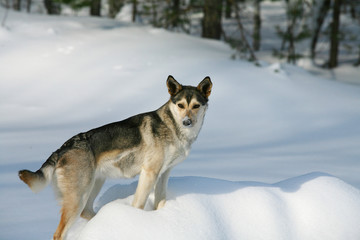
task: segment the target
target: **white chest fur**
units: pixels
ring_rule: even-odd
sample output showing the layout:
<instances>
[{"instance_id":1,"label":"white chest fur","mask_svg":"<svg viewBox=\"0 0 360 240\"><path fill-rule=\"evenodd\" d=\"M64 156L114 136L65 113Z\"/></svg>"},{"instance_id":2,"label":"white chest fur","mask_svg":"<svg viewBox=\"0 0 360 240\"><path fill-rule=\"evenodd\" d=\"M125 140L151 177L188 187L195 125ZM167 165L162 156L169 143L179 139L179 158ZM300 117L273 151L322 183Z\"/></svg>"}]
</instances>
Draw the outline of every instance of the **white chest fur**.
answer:
<instances>
[{"instance_id":1,"label":"white chest fur","mask_svg":"<svg viewBox=\"0 0 360 240\"><path fill-rule=\"evenodd\" d=\"M165 157L163 166L160 172L160 175L168 169L173 167L186 159L190 152L190 145L185 146L181 145L169 145L165 153Z\"/></svg>"}]
</instances>

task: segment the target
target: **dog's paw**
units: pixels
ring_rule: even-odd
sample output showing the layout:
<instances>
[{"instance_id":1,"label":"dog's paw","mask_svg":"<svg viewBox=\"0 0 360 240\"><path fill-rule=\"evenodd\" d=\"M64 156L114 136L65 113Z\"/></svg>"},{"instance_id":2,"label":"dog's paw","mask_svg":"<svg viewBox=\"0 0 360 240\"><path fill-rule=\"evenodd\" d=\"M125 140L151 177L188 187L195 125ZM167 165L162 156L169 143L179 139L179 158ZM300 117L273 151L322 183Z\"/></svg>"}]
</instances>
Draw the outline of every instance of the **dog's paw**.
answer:
<instances>
[{"instance_id":1,"label":"dog's paw","mask_svg":"<svg viewBox=\"0 0 360 240\"><path fill-rule=\"evenodd\" d=\"M164 207L166 202L166 200L161 200L158 204L156 210L158 210Z\"/></svg>"}]
</instances>

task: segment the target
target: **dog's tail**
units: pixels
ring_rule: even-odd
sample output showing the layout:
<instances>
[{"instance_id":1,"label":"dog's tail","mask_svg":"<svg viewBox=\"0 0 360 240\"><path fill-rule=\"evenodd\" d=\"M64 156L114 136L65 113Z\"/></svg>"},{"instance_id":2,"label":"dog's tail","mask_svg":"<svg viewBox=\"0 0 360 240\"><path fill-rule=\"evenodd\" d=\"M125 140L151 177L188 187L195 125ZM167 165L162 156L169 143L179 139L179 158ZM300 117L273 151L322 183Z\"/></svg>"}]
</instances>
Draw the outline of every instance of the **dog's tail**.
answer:
<instances>
[{"instance_id":1,"label":"dog's tail","mask_svg":"<svg viewBox=\"0 0 360 240\"><path fill-rule=\"evenodd\" d=\"M32 191L36 193L41 191L42 189L48 185L52 178L58 158L58 153L54 152L41 167L40 169L35 172L34 172L27 170L20 170L18 174L20 179L28 185Z\"/></svg>"}]
</instances>

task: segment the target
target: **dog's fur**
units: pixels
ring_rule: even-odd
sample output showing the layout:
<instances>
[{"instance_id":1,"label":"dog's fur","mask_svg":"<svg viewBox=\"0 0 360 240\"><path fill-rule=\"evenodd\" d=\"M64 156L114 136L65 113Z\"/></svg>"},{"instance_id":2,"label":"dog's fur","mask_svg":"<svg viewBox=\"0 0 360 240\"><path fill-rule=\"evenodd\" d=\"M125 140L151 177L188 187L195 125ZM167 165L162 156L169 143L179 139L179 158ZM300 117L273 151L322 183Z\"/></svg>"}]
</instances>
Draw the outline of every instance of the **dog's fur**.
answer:
<instances>
[{"instance_id":1,"label":"dog's fur","mask_svg":"<svg viewBox=\"0 0 360 240\"><path fill-rule=\"evenodd\" d=\"M189 153L191 145L196 139L201 128L207 107L208 98L211 92L212 82L208 76L196 87L180 85L172 76L168 76L167 83L170 100L156 111L140 114L119 122L115 122L72 137L50 156L40 169L35 172L24 170L19 171L19 177L35 192L39 191L52 181L61 203L61 219L54 236L54 240L63 240L68 229L79 215L86 219L91 219L95 214L93 210L93 203L103 184L106 177L122 177L129 178L140 174L139 180L132 204L135 207L143 209L151 190L155 192L154 208L158 209L164 206L166 198L166 189L170 170L177 164L185 159Z\"/></svg>"}]
</instances>

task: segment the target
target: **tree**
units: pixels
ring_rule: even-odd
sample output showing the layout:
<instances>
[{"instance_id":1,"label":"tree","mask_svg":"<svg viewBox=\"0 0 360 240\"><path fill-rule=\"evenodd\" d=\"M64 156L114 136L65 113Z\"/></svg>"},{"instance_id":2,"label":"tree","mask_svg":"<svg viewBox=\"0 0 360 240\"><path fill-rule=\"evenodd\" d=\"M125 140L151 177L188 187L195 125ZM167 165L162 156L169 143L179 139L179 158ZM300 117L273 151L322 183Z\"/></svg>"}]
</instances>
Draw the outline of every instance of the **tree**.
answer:
<instances>
[{"instance_id":1,"label":"tree","mask_svg":"<svg viewBox=\"0 0 360 240\"><path fill-rule=\"evenodd\" d=\"M172 0L172 5L170 17L170 26L174 28L178 27L180 19L180 0Z\"/></svg>"},{"instance_id":2,"label":"tree","mask_svg":"<svg viewBox=\"0 0 360 240\"><path fill-rule=\"evenodd\" d=\"M226 3L225 8L225 17L226 19L230 19L231 18L232 8L232 1L230 0L225 0L225 5Z\"/></svg>"},{"instance_id":3,"label":"tree","mask_svg":"<svg viewBox=\"0 0 360 240\"><path fill-rule=\"evenodd\" d=\"M108 14L110 18L115 18L117 14L117 12L118 14L123 5L123 1L121 0L108 0L109 9L109 13Z\"/></svg>"},{"instance_id":4,"label":"tree","mask_svg":"<svg viewBox=\"0 0 360 240\"><path fill-rule=\"evenodd\" d=\"M314 6L315 11L314 12L315 17L315 22L311 38L311 47L310 45L311 58L314 62L314 60L316 56L316 47L321 29L330 7L331 0L325 0L321 1L315 1L314 5L315 4L322 4L319 6Z\"/></svg>"},{"instance_id":5,"label":"tree","mask_svg":"<svg viewBox=\"0 0 360 240\"><path fill-rule=\"evenodd\" d=\"M260 1L262 0L254 0L254 12L253 19L254 23L253 34L253 49L256 51L260 50L261 36L261 20L260 5Z\"/></svg>"},{"instance_id":6,"label":"tree","mask_svg":"<svg viewBox=\"0 0 360 240\"><path fill-rule=\"evenodd\" d=\"M90 15L93 16L101 16L101 0L91 0L90 5Z\"/></svg>"},{"instance_id":7,"label":"tree","mask_svg":"<svg viewBox=\"0 0 360 240\"><path fill-rule=\"evenodd\" d=\"M329 68L333 68L337 67L338 63L338 55L339 39L339 35L340 15L340 11L342 0L334 0L333 13L331 28L330 43L329 62L328 66Z\"/></svg>"},{"instance_id":8,"label":"tree","mask_svg":"<svg viewBox=\"0 0 360 240\"><path fill-rule=\"evenodd\" d=\"M30 13L31 9L32 0L27 0L27 12Z\"/></svg>"},{"instance_id":9,"label":"tree","mask_svg":"<svg viewBox=\"0 0 360 240\"><path fill-rule=\"evenodd\" d=\"M5 28L6 27L5 24L8 16L9 6L9 0L6 0L5 3L5 12L2 19L1 23L1 27Z\"/></svg>"},{"instance_id":10,"label":"tree","mask_svg":"<svg viewBox=\"0 0 360 240\"><path fill-rule=\"evenodd\" d=\"M221 38L222 30L221 24L222 10L222 1L220 0L205 0L204 2L204 6L203 10L204 14L204 17L202 21L202 37L206 38L219 39Z\"/></svg>"},{"instance_id":11,"label":"tree","mask_svg":"<svg viewBox=\"0 0 360 240\"><path fill-rule=\"evenodd\" d=\"M297 59L301 58L302 54L298 53L296 50L296 43L301 41L311 36L310 31L304 19L306 19L306 3L302 0L286 0L286 19L287 17L286 26L285 32L280 26L276 26L277 34L282 38L282 42L281 46L280 51L274 49L274 55L281 58L286 57L288 63L296 64ZM284 50L287 45L287 52L283 52Z\"/></svg>"},{"instance_id":12,"label":"tree","mask_svg":"<svg viewBox=\"0 0 360 240\"><path fill-rule=\"evenodd\" d=\"M44 0L44 4L48 14L51 15L56 15L60 14L61 10L60 2L51 0Z\"/></svg>"},{"instance_id":13,"label":"tree","mask_svg":"<svg viewBox=\"0 0 360 240\"><path fill-rule=\"evenodd\" d=\"M136 21L137 11L137 4L138 4L137 0L132 0L133 4L132 13L132 22L135 22Z\"/></svg>"},{"instance_id":14,"label":"tree","mask_svg":"<svg viewBox=\"0 0 360 240\"><path fill-rule=\"evenodd\" d=\"M21 10L21 0L13 0L13 9L19 11Z\"/></svg>"},{"instance_id":15,"label":"tree","mask_svg":"<svg viewBox=\"0 0 360 240\"><path fill-rule=\"evenodd\" d=\"M230 43L231 46L236 49L237 53L239 54L241 58L246 58L250 61L254 61L258 66L259 64L252 48L248 41L246 36L244 27L241 20L240 14L240 10L238 6L238 4L236 0L231 0L232 2L233 7L235 15L235 19L240 33L240 40L233 39L231 38L227 38L225 35L225 40ZM232 56L235 57L236 55Z\"/></svg>"}]
</instances>

